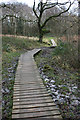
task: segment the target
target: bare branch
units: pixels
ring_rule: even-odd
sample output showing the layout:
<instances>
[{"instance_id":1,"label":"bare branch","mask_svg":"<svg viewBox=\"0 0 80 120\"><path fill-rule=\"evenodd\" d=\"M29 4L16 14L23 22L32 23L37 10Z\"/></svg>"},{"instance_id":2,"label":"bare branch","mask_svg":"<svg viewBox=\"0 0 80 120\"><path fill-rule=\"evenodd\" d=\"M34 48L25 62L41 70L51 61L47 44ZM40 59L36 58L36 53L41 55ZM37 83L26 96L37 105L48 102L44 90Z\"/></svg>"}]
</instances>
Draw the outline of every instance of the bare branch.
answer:
<instances>
[{"instance_id":1,"label":"bare branch","mask_svg":"<svg viewBox=\"0 0 80 120\"><path fill-rule=\"evenodd\" d=\"M58 6L58 2L57 2L53 4L48 5L50 6L48 7L47 8L45 4L44 8L45 6L44 10L52 8L56 6L57 4Z\"/></svg>"},{"instance_id":2,"label":"bare branch","mask_svg":"<svg viewBox=\"0 0 80 120\"><path fill-rule=\"evenodd\" d=\"M70 3L69 7L65 10L56 15L51 16L45 20L45 21L42 26L42 29L46 24L46 23L54 17L58 17L64 13L68 11L73 3L70 2Z\"/></svg>"},{"instance_id":3,"label":"bare branch","mask_svg":"<svg viewBox=\"0 0 80 120\"><path fill-rule=\"evenodd\" d=\"M11 4L11 7L9 4L7 4L4 3L0 5L0 8L7 8L13 11L14 7L15 6L12 6L14 4Z\"/></svg>"},{"instance_id":4,"label":"bare branch","mask_svg":"<svg viewBox=\"0 0 80 120\"><path fill-rule=\"evenodd\" d=\"M33 11L36 17L39 18L35 9L35 0L34 0Z\"/></svg>"},{"instance_id":5,"label":"bare branch","mask_svg":"<svg viewBox=\"0 0 80 120\"><path fill-rule=\"evenodd\" d=\"M0 8L5 8L5 7L10 9L10 6L8 6L4 3L0 5Z\"/></svg>"}]
</instances>

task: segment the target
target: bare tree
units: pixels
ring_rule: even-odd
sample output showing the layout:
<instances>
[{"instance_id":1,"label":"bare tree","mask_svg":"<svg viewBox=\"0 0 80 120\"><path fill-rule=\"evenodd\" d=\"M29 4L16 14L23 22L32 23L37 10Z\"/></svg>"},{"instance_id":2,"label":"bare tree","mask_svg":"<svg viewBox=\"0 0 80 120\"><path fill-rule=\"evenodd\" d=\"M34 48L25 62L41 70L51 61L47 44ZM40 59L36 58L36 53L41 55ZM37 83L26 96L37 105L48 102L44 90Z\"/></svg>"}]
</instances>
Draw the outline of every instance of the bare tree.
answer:
<instances>
[{"instance_id":1,"label":"bare tree","mask_svg":"<svg viewBox=\"0 0 80 120\"><path fill-rule=\"evenodd\" d=\"M3 27L2 31L3 29L3 34L13 34L17 35L15 34L20 35L26 35L26 33L30 30L26 27L29 26L31 23L32 25L33 20L35 16L33 16L33 12L32 7L31 9L28 5L20 3L12 3L14 4L9 3L5 4L6 3L2 3L0 6L1 9L2 7L2 15L0 19L2 22L2 27L3 25L2 29Z\"/></svg>"},{"instance_id":2,"label":"bare tree","mask_svg":"<svg viewBox=\"0 0 80 120\"><path fill-rule=\"evenodd\" d=\"M37 19L38 28L39 32L39 42L43 42L42 41L44 34L48 33L50 31L45 29L44 29L49 20L51 20L53 18L59 17L61 15L67 12L70 8L73 3L69 0L68 1L63 3L59 3L58 0L55 1L57 2L51 2L51 0L46 0L46 2L43 2L43 0L40 0L40 1L37 6L36 8L35 4L35 0L34 0L33 11ZM53 7L57 7L59 11L54 13L55 14L51 15L43 21L42 18L43 18L43 14L44 14L46 10L48 10L52 8L55 8ZM66 9L66 4L68 6Z\"/></svg>"}]
</instances>

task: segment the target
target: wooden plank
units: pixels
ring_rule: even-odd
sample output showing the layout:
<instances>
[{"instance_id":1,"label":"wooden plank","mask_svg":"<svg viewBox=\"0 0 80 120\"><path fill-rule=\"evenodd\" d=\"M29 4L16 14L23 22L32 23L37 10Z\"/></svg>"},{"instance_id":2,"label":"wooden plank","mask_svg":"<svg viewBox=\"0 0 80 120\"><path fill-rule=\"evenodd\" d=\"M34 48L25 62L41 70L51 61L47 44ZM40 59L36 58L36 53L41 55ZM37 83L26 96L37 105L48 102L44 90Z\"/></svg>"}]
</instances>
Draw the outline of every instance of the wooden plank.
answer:
<instances>
[{"instance_id":1,"label":"wooden plank","mask_svg":"<svg viewBox=\"0 0 80 120\"><path fill-rule=\"evenodd\" d=\"M42 103L44 104L38 103L40 104L35 104L23 105L21 106L20 104L16 106L13 106L13 110L16 109L20 109L27 108L25 109L32 108L40 107L49 106L57 106L53 103Z\"/></svg>"},{"instance_id":2,"label":"wooden plank","mask_svg":"<svg viewBox=\"0 0 80 120\"><path fill-rule=\"evenodd\" d=\"M51 116L57 116L61 114L56 110L54 111L49 112L47 111L41 112L29 113L28 114L24 113L17 114L13 114L13 118L34 118L38 117Z\"/></svg>"},{"instance_id":3,"label":"wooden plank","mask_svg":"<svg viewBox=\"0 0 80 120\"><path fill-rule=\"evenodd\" d=\"M23 113L28 113L26 114L30 113L41 112L48 111L52 111L59 110L58 107L57 109L55 105L55 107L49 106L51 107L46 107L42 108L44 107L38 108L34 108L34 111L32 108L28 109L23 109L19 111L18 109L13 110L13 114L19 114L20 112Z\"/></svg>"},{"instance_id":4,"label":"wooden plank","mask_svg":"<svg viewBox=\"0 0 80 120\"><path fill-rule=\"evenodd\" d=\"M35 89L37 90L33 89L28 89L30 90L18 91L14 91L14 95L19 94L31 93L34 92L32 93L37 93L40 92L38 93L47 92L48 93L46 89L41 90L43 89Z\"/></svg>"},{"instance_id":5,"label":"wooden plank","mask_svg":"<svg viewBox=\"0 0 80 120\"><path fill-rule=\"evenodd\" d=\"M47 100L50 99L50 100L52 99L48 96L44 97L40 98L42 97L37 98L37 97L30 99L32 98L29 98L25 99L27 98L23 99L13 99L13 102L20 102L25 101L23 102L28 101L35 101L33 100L37 101L42 100L44 99L46 102L46 98Z\"/></svg>"},{"instance_id":6,"label":"wooden plank","mask_svg":"<svg viewBox=\"0 0 80 120\"><path fill-rule=\"evenodd\" d=\"M44 91L45 92L36 92L38 91L34 92L28 92L28 91L24 93L18 93L14 95L14 97L23 96L32 95L36 95L34 94L38 95L41 95L48 94L48 93Z\"/></svg>"},{"instance_id":7,"label":"wooden plank","mask_svg":"<svg viewBox=\"0 0 80 120\"><path fill-rule=\"evenodd\" d=\"M54 102L50 99L47 100L43 99L44 100L41 100L37 101L39 100L31 101L24 101L18 102L14 102L14 106L17 105L24 105L27 104L25 105L30 104L35 104L39 103L37 104L42 103L52 103Z\"/></svg>"},{"instance_id":8,"label":"wooden plank","mask_svg":"<svg viewBox=\"0 0 80 120\"><path fill-rule=\"evenodd\" d=\"M22 99L27 98L25 99L29 98L40 97L45 97L50 95L46 93L44 94L31 94L33 95L29 94L28 94L24 96L22 96L22 94L19 96L14 96L14 99Z\"/></svg>"}]
</instances>

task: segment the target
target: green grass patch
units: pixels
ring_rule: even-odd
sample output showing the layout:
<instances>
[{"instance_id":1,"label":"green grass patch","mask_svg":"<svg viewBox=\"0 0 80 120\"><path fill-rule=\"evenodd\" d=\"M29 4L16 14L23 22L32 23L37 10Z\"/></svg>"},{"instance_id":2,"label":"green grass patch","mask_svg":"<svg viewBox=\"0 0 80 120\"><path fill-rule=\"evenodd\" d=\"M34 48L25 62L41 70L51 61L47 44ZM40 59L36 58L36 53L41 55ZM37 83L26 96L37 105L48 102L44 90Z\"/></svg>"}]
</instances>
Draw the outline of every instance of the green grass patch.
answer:
<instances>
[{"instance_id":1,"label":"green grass patch","mask_svg":"<svg viewBox=\"0 0 80 120\"><path fill-rule=\"evenodd\" d=\"M49 44L52 45L51 39L55 39L54 40L57 44L57 38L56 37L44 36L43 40Z\"/></svg>"},{"instance_id":2,"label":"green grass patch","mask_svg":"<svg viewBox=\"0 0 80 120\"><path fill-rule=\"evenodd\" d=\"M40 47L49 46L47 42L44 43L44 40L43 43L38 42L38 40L37 40L26 38L12 37L3 37L3 44L2 42L3 46L3 51L9 52L10 51L11 53L12 49L14 51L15 50L19 50L20 51L21 50L22 51L30 49L39 48Z\"/></svg>"}]
</instances>

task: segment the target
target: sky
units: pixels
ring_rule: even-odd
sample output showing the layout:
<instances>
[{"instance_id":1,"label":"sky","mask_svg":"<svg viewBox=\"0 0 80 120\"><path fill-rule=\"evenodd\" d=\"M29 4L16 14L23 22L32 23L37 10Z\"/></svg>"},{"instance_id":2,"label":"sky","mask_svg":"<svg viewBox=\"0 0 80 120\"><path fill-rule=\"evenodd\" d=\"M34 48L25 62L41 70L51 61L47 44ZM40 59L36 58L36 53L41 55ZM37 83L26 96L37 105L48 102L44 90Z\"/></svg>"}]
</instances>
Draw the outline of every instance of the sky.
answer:
<instances>
[{"instance_id":1,"label":"sky","mask_svg":"<svg viewBox=\"0 0 80 120\"><path fill-rule=\"evenodd\" d=\"M4 3L8 2L12 3L13 2L19 2L28 4L29 6L33 6L34 0L0 0L0 2L6 2ZM38 0L35 1L38 3Z\"/></svg>"},{"instance_id":2,"label":"sky","mask_svg":"<svg viewBox=\"0 0 80 120\"><path fill-rule=\"evenodd\" d=\"M31 7L33 7L34 2L34 0L5 0L0 0L0 4L1 2L8 3L19 2L24 3ZM78 2L74 2L76 3L70 8L71 9L69 10L74 12L74 8L77 6L78 8ZM57 0L60 2L65 2L69 0L67 0ZM36 0L35 1L36 1L36 7L39 2L39 0ZM53 1L58 1L56 0L50 0ZM47 0L42 0L45 2ZM74 0L70 0L73 1L74 1ZM78 0L75 0L76 1Z\"/></svg>"},{"instance_id":3,"label":"sky","mask_svg":"<svg viewBox=\"0 0 80 120\"><path fill-rule=\"evenodd\" d=\"M7 2L13 3L11 2L20 2L25 3L29 5L31 8L33 6L34 0L0 0L0 4L2 2L6 3ZM60 2L64 2L68 0L59 0ZM36 2L37 4L39 0L35 0ZM45 0L44 0L42 1L47 1ZM72 1L74 0L70 0ZM57 0L55 0L55 1L56 1Z\"/></svg>"}]
</instances>

